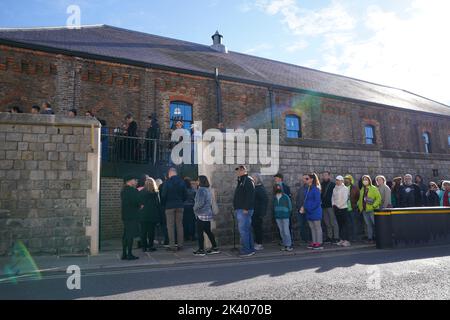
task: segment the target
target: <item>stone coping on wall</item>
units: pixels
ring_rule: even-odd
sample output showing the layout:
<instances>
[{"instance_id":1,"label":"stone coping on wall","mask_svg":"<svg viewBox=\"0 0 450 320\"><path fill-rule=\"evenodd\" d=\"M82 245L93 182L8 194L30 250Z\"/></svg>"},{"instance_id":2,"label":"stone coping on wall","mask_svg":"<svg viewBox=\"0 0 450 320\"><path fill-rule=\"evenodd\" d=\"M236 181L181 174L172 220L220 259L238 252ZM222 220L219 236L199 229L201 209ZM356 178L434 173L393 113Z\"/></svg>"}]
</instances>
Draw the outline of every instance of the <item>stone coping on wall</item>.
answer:
<instances>
[{"instance_id":1,"label":"stone coping on wall","mask_svg":"<svg viewBox=\"0 0 450 320\"><path fill-rule=\"evenodd\" d=\"M450 154L442 154L432 153L428 154L417 152L411 152L392 150L383 150L380 146L374 145L375 146L354 143L332 142L320 140L310 139L285 139L285 141L281 143L281 146L287 146L285 147L293 146L313 148L325 148L336 149L353 150L373 152L379 152L382 157L394 158L411 159L419 159L442 160L450 160Z\"/></svg>"},{"instance_id":2,"label":"stone coping on wall","mask_svg":"<svg viewBox=\"0 0 450 320\"><path fill-rule=\"evenodd\" d=\"M96 128L102 127L101 126L98 120L88 117L83 116L72 118L66 116L58 115L29 114L24 113L20 114L16 114L4 112L0 112L0 124L26 125L63 126L92 127L92 125Z\"/></svg>"}]
</instances>

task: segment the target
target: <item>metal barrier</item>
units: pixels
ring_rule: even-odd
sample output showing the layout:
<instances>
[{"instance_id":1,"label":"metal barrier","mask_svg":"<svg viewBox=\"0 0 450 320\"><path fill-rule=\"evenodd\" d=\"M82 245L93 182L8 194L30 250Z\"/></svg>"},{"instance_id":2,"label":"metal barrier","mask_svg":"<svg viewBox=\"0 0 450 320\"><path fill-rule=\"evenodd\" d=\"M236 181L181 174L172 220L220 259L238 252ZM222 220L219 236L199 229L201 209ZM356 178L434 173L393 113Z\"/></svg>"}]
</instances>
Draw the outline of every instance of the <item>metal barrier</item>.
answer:
<instances>
[{"instance_id":1,"label":"metal barrier","mask_svg":"<svg viewBox=\"0 0 450 320\"><path fill-rule=\"evenodd\" d=\"M435 244L450 244L450 207L431 207L427 208L386 209L375 213L376 243L378 249L397 248L411 247Z\"/></svg>"}]
</instances>

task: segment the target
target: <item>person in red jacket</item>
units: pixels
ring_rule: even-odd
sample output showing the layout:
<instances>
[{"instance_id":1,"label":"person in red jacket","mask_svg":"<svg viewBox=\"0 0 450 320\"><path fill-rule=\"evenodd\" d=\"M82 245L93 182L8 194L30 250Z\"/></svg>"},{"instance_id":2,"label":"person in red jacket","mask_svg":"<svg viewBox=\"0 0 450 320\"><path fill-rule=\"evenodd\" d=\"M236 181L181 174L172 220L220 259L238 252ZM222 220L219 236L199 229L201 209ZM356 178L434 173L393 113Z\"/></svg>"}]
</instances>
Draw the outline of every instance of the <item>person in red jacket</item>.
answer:
<instances>
[{"instance_id":1,"label":"person in red jacket","mask_svg":"<svg viewBox=\"0 0 450 320\"><path fill-rule=\"evenodd\" d=\"M445 189L443 195L443 206L446 207L450 207L450 183L447 182L443 185L445 185Z\"/></svg>"}]
</instances>

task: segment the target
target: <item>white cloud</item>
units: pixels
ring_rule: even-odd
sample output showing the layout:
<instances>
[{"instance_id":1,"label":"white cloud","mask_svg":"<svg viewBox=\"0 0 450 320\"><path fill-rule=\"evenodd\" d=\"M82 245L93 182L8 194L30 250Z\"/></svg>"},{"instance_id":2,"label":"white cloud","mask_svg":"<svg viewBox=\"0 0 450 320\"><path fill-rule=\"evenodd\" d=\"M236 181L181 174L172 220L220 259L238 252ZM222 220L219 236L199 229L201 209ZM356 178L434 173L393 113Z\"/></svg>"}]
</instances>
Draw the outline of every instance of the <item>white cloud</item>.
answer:
<instances>
[{"instance_id":1,"label":"white cloud","mask_svg":"<svg viewBox=\"0 0 450 320\"><path fill-rule=\"evenodd\" d=\"M450 25L450 21L446 16L450 8L450 2L446 0L417 0L411 2L407 18L402 18L394 12L386 11L379 7L372 6L367 9L365 26L369 31L370 36L362 39L352 35L342 41L338 41L331 36L322 48L324 61L324 70L343 74L405 89L445 103L450 103L450 92L448 88L447 79L450 72L450 64L448 58L450 54L450 44L445 41Z\"/></svg>"},{"instance_id":2,"label":"white cloud","mask_svg":"<svg viewBox=\"0 0 450 320\"><path fill-rule=\"evenodd\" d=\"M289 44L286 46L286 50L290 53L294 53L304 49L308 47L309 45L309 43L305 40L301 39L296 42Z\"/></svg>"},{"instance_id":3,"label":"white cloud","mask_svg":"<svg viewBox=\"0 0 450 320\"><path fill-rule=\"evenodd\" d=\"M289 53L295 52L310 43L308 50L316 56L313 63L307 63L323 70L405 89L430 98L450 104L450 92L447 79L450 72L450 41L448 41L450 0L411 0L403 10L393 11L386 10L380 6L370 6L359 12L354 7L350 10L336 1L330 1L329 5L315 10L303 9L296 0L256 0L255 5L269 15L281 17L281 21L294 37L291 45L285 47ZM311 46L312 41L322 43L316 47Z\"/></svg>"},{"instance_id":4,"label":"white cloud","mask_svg":"<svg viewBox=\"0 0 450 320\"><path fill-rule=\"evenodd\" d=\"M315 36L327 33L333 31L339 31L350 30L355 27L355 20L346 10L341 3L334 1L328 6L317 10L310 10L302 8L298 5L296 0L257 0L256 5L270 15L275 15L279 14L283 17L282 21L295 35L311 36Z\"/></svg>"},{"instance_id":5,"label":"white cloud","mask_svg":"<svg viewBox=\"0 0 450 320\"><path fill-rule=\"evenodd\" d=\"M261 55L261 52L267 51L273 48L273 46L267 43L262 43L250 48L249 48L243 51L243 53L248 54L254 54L259 53L257 54Z\"/></svg>"}]
</instances>

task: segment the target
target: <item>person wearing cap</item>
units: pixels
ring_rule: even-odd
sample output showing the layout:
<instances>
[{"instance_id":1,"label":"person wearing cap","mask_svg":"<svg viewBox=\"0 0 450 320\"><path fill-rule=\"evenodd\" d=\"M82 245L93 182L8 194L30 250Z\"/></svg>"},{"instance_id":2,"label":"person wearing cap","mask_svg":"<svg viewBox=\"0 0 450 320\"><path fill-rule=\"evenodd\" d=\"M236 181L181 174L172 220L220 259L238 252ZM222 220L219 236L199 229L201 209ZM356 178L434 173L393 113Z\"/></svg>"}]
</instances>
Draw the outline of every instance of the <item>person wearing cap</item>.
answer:
<instances>
[{"instance_id":1,"label":"person wearing cap","mask_svg":"<svg viewBox=\"0 0 450 320\"><path fill-rule=\"evenodd\" d=\"M279 185L282 187L283 193L292 198L292 195L290 187L284 182L284 176L280 173L279 173L275 175L274 178L275 185Z\"/></svg>"},{"instance_id":2,"label":"person wearing cap","mask_svg":"<svg viewBox=\"0 0 450 320\"><path fill-rule=\"evenodd\" d=\"M349 233L348 214L348 209L349 189L344 185L344 176L336 176L336 185L333 190L332 199L332 205L335 212L336 218L339 226L340 234L340 241L336 244L339 246L348 247L351 245L349 240L350 238Z\"/></svg>"},{"instance_id":3,"label":"person wearing cap","mask_svg":"<svg viewBox=\"0 0 450 320\"><path fill-rule=\"evenodd\" d=\"M362 234L364 229L363 224L364 223L362 218L358 211L358 207L357 205L359 198L360 190L352 175L349 174L344 177L344 184L349 188L349 192L348 207L347 209L349 213L348 217L348 221L350 233L349 236L351 241L361 240Z\"/></svg>"},{"instance_id":4,"label":"person wearing cap","mask_svg":"<svg viewBox=\"0 0 450 320\"><path fill-rule=\"evenodd\" d=\"M383 209L392 208L391 195L391 190L386 184L386 178L381 175L376 177L376 180L381 197L381 202L380 209Z\"/></svg>"},{"instance_id":5,"label":"person wearing cap","mask_svg":"<svg viewBox=\"0 0 450 320\"><path fill-rule=\"evenodd\" d=\"M124 229L122 244L123 249L122 260L135 260L139 257L133 256L132 251L134 238L139 236L140 231L139 228L140 210L142 207L141 198L139 192L136 188L138 182L136 176L128 176L124 178L125 184L121 192L121 198L122 218Z\"/></svg>"},{"instance_id":6,"label":"person wearing cap","mask_svg":"<svg viewBox=\"0 0 450 320\"><path fill-rule=\"evenodd\" d=\"M413 178L411 174L406 174L404 177L404 183L401 187L399 191L399 207L402 208L423 207L423 204L421 191L419 186L413 183Z\"/></svg>"},{"instance_id":7,"label":"person wearing cap","mask_svg":"<svg viewBox=\"0 0 450 320\"><path fill-rule=\"evenodd\" d=\"M282 240L283 246L282 251L293 251L292 244L292 239L290 229L290 220L292 209L292 203L288 195L284 193L281 185L275 185L274 190L275 195L273 201L273 212Z\"/></svg>"},{"instance_id":8,"label":"person wearing cap","mask_svg":"<svg viewBox=\"0 0 450 320\"><path fill-rule=\"evenodd\" d=\"M284 178L283 174L279 173L274 176L274 180L275 186L280 185L282 189L284 194L285 194L291 199L292 199L292 195L290 187L284 182ZM292 228L293 223L292 222L292 216L290 216L289 221L289 226L290 230L291 238L294 239L294 236ZM281 238L281 243L279 244L283 245L282 240Z\"/></svg>"},{"instance_id":9,"label":"person wearing cap","mask_svg":"<svg viewBox=\"0 0 450 320\"><path fill-rule=\"evenodd\" d=\"M247 168L244 166L240 166L234 170L238 177L237 186L234 194L233 205L237 219L241 243L241 248L240 253L241 257L246 257L254 255L255 251L252 233L252 217L254 212L255 190L255 185L253 179L249 177Z\"/></svg>"}]
</instances>

